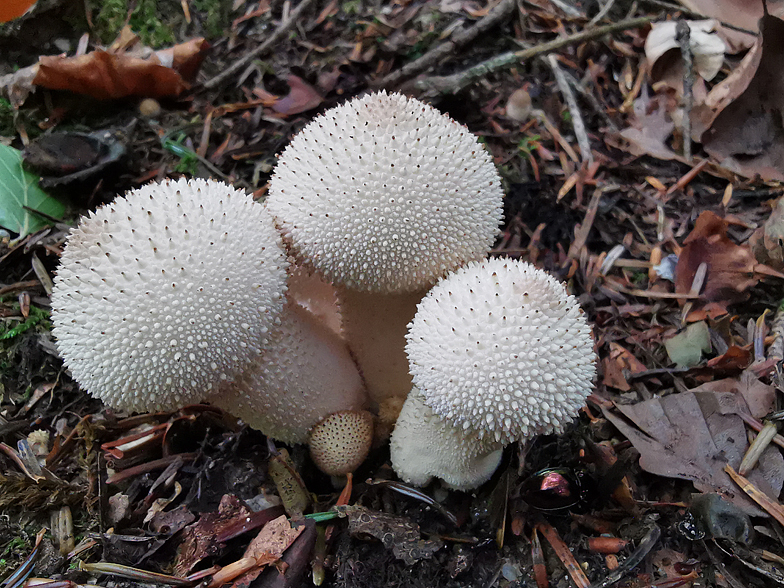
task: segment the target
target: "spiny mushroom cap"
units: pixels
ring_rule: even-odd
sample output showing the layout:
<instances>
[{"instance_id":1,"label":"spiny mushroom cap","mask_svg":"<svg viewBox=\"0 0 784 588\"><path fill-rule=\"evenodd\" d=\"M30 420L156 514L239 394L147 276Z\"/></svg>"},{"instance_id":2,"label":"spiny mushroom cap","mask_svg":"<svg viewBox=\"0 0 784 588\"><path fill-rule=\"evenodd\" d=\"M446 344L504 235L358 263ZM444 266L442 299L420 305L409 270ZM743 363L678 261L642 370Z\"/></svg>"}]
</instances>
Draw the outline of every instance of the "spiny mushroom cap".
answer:
<instances>
[{"instance_id":1,"label":"spiny mushroom cap","mask_svg":"<svg viewBox=\"0 0 784 588\"><path fill-rule=\"evenodd\" d=\"M309 446L312 460L321 471L331 476L341 476L352 472L363 463L370 449L373 438L373 417L367 411L341 411L328 416L316 425L310 433Z\"/></svg>"},{"instance_id":2,"label":"spiny mushroom cap","mask_svg":"<svg viewBox=\"0 0 784 588\"><path fill-rule=\"evenodd\" d=\"M222 381L234 378L260 351L283 308L287 263L280 239L268 212L250 196L218 181L181 180L148 184L82 218L66 241L52 296L53 331L60 354L82 388L116 409L143 411L170 409L203 399Z\"/></svg>"},{"instance_id":3,"label":"spiny mushroom cap","mask_svg":"<svg viewBox=\"0 0 784 588\"><path fill-rule=\"evenodd\" d=\"M405 292L429 286L438 278L466 262L483 257L495 238L502 215L502 192L500 180L489 154L466 128L430 106L398 94L381 92L349 101L317 117L299 133L281 155L270 184L268 206L297 254L333 281L354 289L386 293Z\"/></svg>"},{"instance_id":4,"label":"spiny mushroom cap","mask_svg":"<svg viewBox=\"0 0 784 588\"><path fill-rule=\"evenodd\" d=\"M578 413L591 389L595 370L595 358L591 330L577 302L555 278L527 263L508 259L494 259L470 264L439 282L421 302L407 336L407 352L414 384L421 389L426 403L440 416L481 436L508 443L542 433L558 432Z\"/></svg>"},{"instance_id":5,"label":"spiny mushroom cap","mask_svg":"<svg viewBox=\"0 0 784 588\"><path fill-rule=\"evenodd\" d=\"M404 482L418 486L427 485L433 477L439 478L448 486L457 490L469 490L479 486L490 478L498 466L502 456L502 445L487 438L481 439L471 431L455 425L441 418L426 404L420 391L414 386L405 401L390 439L390 454L393 469Z\"/></svg>"},{"instance_id":6,"label":"spiny mushroom cap","mask_svg":"<svg viewBox=\"0 0 784 588\"><path fill-rule=\"evenodd\" d=\"M367 395L357 368L350 355L344 341L333 331L321 323L310 313L298 305L289 302L283 311L279 325L271 335L269 343L261 355L236 381L224 385L207 400L239 418L252 427L274 439L286 443L306 443L311 428L327 415L338 411L362 409L367 400Z\"/></svg>"}]
</instances>

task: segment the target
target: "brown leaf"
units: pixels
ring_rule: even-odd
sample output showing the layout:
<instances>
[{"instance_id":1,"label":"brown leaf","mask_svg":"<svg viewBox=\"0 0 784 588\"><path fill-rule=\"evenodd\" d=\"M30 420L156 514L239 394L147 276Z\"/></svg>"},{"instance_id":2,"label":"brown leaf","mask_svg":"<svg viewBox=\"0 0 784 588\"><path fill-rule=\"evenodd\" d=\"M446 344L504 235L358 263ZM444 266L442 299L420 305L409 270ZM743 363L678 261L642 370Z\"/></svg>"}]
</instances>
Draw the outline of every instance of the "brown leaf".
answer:
<instances>
[{"instance_id":1,"label":"brown leaf","mask_svg":"<svg viewBox=\"0 0 784 588\"><path fill-rule=\"evenodd\" d=\"M701 492L717 492L750 515L761 516L762 512L740 491L735 487L723 468L728 463L737 469L748 446L744 424L737 412L748 412L742 398L733 392L711 392L690 391L645 401L632 405L615 405L624 417L602 406L604 414L629 440L640 453L640 467L649 472L661 476L690 480ZM776 447L768 447L758 465L748 477L769 496L778 496L784 482L784 458Z\"/></svg>"},{"instance_id":2,"label":"brown leaf","mask_svg":"<svg viewBox=\"0 0 784 588\"><path fill-rule=\"evenodd\" d=\"M698 14L712 17L739 28L751 31L758 31L758 20L763 17L764 12L763 3L746 0L679 0L681 4ZM724 27L721 31L722 36L730 45L735 53L751 46L755 40L755 36ZM770 13L779 16L784 15L784 6L776 2L768 2L768 9Z\"/></svg>"},{"instance_id":3,"label":"brown leaf","mask_svg":"<svg viewBox=\"0 0 784 588\"><path fill-rule=\"evenodd\" d=\"M626 378L625 372L634 374L646 371L646 367L635 358L633 354L616 342L610 342L610 355L603 360L604 382L606 386L615 388L623 391L627 391L631 389Z\"/></svg>"},{"instance_id":4,"label":"brown leaf","mask_svg":"<svg viewBox=\"0 0 784 588\"><path fill-rule=\"evenodd\" d=\"M740 95L720 111L701 138L705 150L726 168L748 177L758 175L765 180L784 180L784 61L780 58L784 53L784 21L770 15L762 18L761 35L755 47L761 47L761 55L753 76ZM736 91L742 88L748 73L738 78Z\"/></svg>"},{"instance_id":5,"label":"brown leaf","mask_svg":"<svg viewBox=\"0 0 784 588\"><path fill-rule=\"evenodd\" d=\"M305 529L305 525L301 524L295 528L291 526L285 514L266 524L246 548L243 558L251 558L256 560L256 567L243 574L233 582L232 588L247 588L258 576L262 572L264 567L279 560L288 548Z\"/></svg>"},{"instance_id":6,"label":"brown leaf","mask_svg":"<svg viewBox=\"0 0 784 588\"><path fill-rule=\"evenodd\" d=\"M190 525L183 531L183 539L178 549L173 572L178 576L186 576L198 562L205 558L218 554L224 546L217 540L223 529L237 525L251 514L250 510L246 507L235 496L223 495L217 512L203 514L197 522Z\"/></svg>"},{"instance_id":7,"label":"brown leaf","mask_svg":"<svg viewBox=\"0 0 784 588\"><path fill-rule=\"evenodd\" d=\"M39 61L39 67L32 84L52 89L66 90L100 99L114 99L129 96L165 97L178 95L189 87L183 76L193 76L201 63L208 45L203 39L196 39L170 49L153 54L148 59L126 54L113 54L103 50L97 50L85 55L74 57L52 56L42 56Z\"/></svg>"},{"instance_id":8,"label":"brown leaf","mask_svg":"<svg viewBox=\"0 0 784 588\"><path fill-rule=\"evenodd\" d=\"M766 275L776 275L770 273L771 269L757 263L748 245L738 245L731 241L726 233L728 223L710 211L705 211L697 219L693 230L685 240L675 272L676 293L687 293L691 290L695 274L702 263L707 263L707 274L701 293L703 298L709 301L737 302L746 298L746 290L755 285L759 279L758 271L764 267Z\"/></svg>"},{"instance_id":9,"label":"brown leaf","mask_svg":"<svg viewBox=\"0 0 784 588\"><path fill-rule=\"evenodd\" d=\"M287 95L279 99L272 105L272 109L276 112L283 114L290 115L300 113L315 108L321 104L323 99L316 89L296 75L290 74L287 79L290 90Z\"/></svg>"}]
</instances>

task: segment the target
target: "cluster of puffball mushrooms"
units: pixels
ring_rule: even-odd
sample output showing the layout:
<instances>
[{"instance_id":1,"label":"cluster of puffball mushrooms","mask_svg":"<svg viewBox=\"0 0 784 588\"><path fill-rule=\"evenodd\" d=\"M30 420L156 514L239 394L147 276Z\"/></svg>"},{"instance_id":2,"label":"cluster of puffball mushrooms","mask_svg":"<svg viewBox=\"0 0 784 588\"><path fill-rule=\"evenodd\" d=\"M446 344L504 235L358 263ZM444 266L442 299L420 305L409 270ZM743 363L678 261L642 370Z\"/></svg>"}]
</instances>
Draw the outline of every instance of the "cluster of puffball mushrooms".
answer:
<instances>
[{"instance_id":1,"label":"cluster of puffball mushrooms","mask_svg":"<svg viewBox=\"0 0 784 588\"><path fill-rule=\"evenodd\" d=\"M543 433L559 432L577 414L591 388L596 365L591 330L577 302L554 277L522 261L486 258L502 219L502 184L489 154L466 128L428 105L401 95L379 92L346 102L317 117L297 134L279 158L264 204L225 184L209 180L179 180L145 185L83 217L67 238L52 297L53 332L65 364L81 387L113 408L128 411L168 410L203 401L217 405L273 439L286 443L309 443L315 464L330 475L345 475L360 465L373 442L391 435L391 462L403 481L424 486L435 476L454 489L469 490L485 482L498 466L504 445Z\"/></svg>"}]
</instances>

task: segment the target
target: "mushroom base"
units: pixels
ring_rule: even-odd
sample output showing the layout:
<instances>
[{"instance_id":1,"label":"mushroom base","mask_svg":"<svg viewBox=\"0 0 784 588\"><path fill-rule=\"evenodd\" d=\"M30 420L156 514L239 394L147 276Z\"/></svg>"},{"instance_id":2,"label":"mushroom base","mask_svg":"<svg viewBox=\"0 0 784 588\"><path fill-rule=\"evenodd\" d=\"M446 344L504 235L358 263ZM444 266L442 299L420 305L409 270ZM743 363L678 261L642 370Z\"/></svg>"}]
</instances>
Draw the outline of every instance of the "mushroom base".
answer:
<instances>
[{"instance_id":1,"label":"mushroom base","mask_svg":"<svg viewBox=\"0 0 784 588\"><path fill-rule=\"evenodd\" d=\"M464 491L474 489L489 479L500 464L503 448L503 444L487 439L479 439L475 432L456 427L436 415L423 401L423 397L417 388L413 388L406 399L391 438L390 447L392 466L399 477L407 483L419 486L427 485L434 477L441 479L449 488Z\"/></svg>"}]
</instances>

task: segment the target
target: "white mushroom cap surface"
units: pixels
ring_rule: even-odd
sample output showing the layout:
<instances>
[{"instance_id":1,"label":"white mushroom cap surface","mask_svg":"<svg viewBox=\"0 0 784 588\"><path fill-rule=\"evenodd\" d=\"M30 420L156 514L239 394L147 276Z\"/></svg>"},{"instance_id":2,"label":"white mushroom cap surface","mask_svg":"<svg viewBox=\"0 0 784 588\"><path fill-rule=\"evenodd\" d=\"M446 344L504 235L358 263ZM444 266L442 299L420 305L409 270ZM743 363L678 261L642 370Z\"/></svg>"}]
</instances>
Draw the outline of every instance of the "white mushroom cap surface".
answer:
<instances>
[{"instance_id":1,"label":"white mushroom cap surface","mask_svg":"<svg viewBox=\"0 0 784 588\"><path fill-rule=\"evenodd\" d=\"M261 356L234 382L224 386L208 400L268 436L284 443L307 443L311 428L329 414L346 410L361 410L367 401L367 395L357 368L350 355L344 341L335 333L302 307L289 302L284 309L280 323Z\"/></svg>"},{"instance_id":2,"label":"white mushroom cap surface","mask_svg":"<svg viewBox=\"0 0 784 588\"><path fill-rule=\"evenodd\" d=\"M404 403L390 440L390 455L393 469L404 482L418 486L427 485L433 477L439 478L448 486L457 490L469 490L477 487L489 479L499 465L502 455L502 445L488 438L481 439L474 434L441 418L426 405L420 391L414 386Z\"/></svg>"},{"instance_id":3,"label":"white mushroom cap surface","mask_svg":"<svg viewBox=\"0 0 784 588\"><path fill-rule=\"evenodd\" d=\"M506 443L544 433L558 432L575 417L591 390L595 369L595 355L591 330L577 302L554 277L525 262L507 259L494 259L470 264L440 281L421 302L407 336L407 352L414 383L422 392L425 401L438 415L478 435Z\"/></svg>"},{"instance_id":4,"label":"white mushroom cap surface","mask_svg":"<svg viewBox=\"0 0 784 588\"><path fill-rule=\"evenodd\" d=\"M382 293L402 293L429 286L445 273L485 255L496 236L502 215L502 188L490 155L466 128L427 104L401 95L380 92L346 102L309 122L282 153L270 184L267 204L297 256L311 264L333 282L351 288Z\"/></svg>"},{"instance_id":5,"label":"white mushroom cap surface","mask_svg":"<svg viewBox=\"0 0 784 588\"><path fill-rule=\"evenodd\" d=\"M52 296L53 331L61 357L82 388L114 408L134 411L165 410L200 401L223 381L233 379L259 354L284 305L287 259L270 214L247 194L217 181L179 180L145 185L82 218L67 239Z\"/></svg>"}]
</instances>

